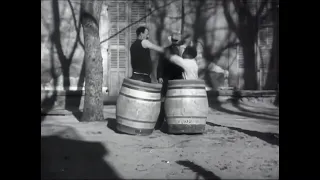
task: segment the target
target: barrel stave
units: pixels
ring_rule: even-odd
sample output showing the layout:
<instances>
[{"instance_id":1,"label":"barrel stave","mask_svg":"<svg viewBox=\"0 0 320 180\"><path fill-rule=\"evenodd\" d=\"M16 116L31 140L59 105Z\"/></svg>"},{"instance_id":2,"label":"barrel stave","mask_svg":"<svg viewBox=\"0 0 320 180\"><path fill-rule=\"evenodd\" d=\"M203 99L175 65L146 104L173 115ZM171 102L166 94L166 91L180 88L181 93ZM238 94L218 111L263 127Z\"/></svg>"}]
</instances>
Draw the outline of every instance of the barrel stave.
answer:
<instances>
[{"instance_id":1,"label":"barrel stave","mask_svg":"<svg viewBox=\"0 0 320 180\"><path fill-rule=\"evenodd\" d=\"M208 101L204 83L203 81L191 80L193 81L185 80L176 80L169 82L168 90L166 95L165 106L165 113L166 119L168 126L168 132L177 134L182 133L204 133L205 129L208 111Z\"/></svg>"},{"instance_id":2,"label":"barrel stave","mask_svg":"<svg viewBox=\"0 0 320 180\"><path fill-rule=\"evenodd\" d=\"M160 113L161 99L161 85L155 84L146 83L126 78L123 82L117 101L116 109L117 129L118 131L130 134L137 135L148 135L152 133L157 120Z\"/></svg>"}]
</instances>

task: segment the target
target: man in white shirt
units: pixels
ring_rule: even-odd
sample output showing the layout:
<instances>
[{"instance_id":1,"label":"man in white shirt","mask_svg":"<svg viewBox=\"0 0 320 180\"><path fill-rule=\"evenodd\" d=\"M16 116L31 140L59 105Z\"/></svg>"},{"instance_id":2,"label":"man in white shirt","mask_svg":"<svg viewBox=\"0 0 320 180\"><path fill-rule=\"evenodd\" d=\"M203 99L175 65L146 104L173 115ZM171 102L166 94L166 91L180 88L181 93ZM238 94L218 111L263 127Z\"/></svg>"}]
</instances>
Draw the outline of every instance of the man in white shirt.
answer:
<instances>
[{"instance_id":1,"label":"man in white shirt","mask_svg":"<svg viewBox=\"0 0 320 180\"><path fill-rule=\"evenodd\" d=\"M175 55L166 54L171 62L179 66L183 69L182 75L183 79L189 80L194 79L198 79L198 67L197 63L195 59L197 55L197 52L195 47L191 46L187 46L184 51L181 58L180 56L173 54Z\"/></svg>"}]
</instances>

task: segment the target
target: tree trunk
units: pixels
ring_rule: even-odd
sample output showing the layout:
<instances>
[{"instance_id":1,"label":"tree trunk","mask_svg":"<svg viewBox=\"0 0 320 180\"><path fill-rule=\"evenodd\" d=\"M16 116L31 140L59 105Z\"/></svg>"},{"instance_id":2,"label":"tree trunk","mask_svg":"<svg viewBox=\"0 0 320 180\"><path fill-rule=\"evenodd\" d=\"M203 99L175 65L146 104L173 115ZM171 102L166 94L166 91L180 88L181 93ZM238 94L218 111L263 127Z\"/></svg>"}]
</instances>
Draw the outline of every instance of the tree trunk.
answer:
<instances>
[{"instance_id":1,"label":"tree trunk","mask_svg":"<svg viewBox=\"0 0 320 180\"><path fill-rule=\"evenodd\" d=\"M184 30L185 18L185 13L184 10L185 12L184 7L184 0L181 0L181 34L184 34Z\"/></svg>"},{"instance_id":2,"label":"tree trunk","mask_svg":"<svg viewBox=\"0 0 320 180\"><path fill-rule=\"evenodd\" d=\"M279 25L278 18L278 13L277 4L273 2L272 5L272 20L274 24L273 29L273 38L272 43L271 56L269 64L267 77L266 82L264 89L268 89L269 90L273 89L277 89L278 81L278 60L279 62L278 55L278 40L279 34L278 30Z\"/></svg>"},{"instance_id":3,"label":"tree trunk","mask_svg":"<svg viewBox=\"0 0 320 180\"><path fill-rule=\"evenodd\" d=\"M247 40L251 37L247 37L248 39L243 41L242 43L244 60L244 75L243 73L244 81L244 90L257 90L258 88L258 84L256 74L256 70L255 51L255 45L254 40Z\"/></svg>"},{"instance_id":4,"label":"tree trunk","mask_svg":"<svg viewBox=\"0 0 320 180\"><path fill-rule=\"evenodd\" d=\"M83 28L84 35L85 57L85 94L83 114L81 120L82 121L100 121L104 120L103 111L102 82L103 84L103 73L102 58L100 46L99 27L99 23L102 4L102 1L94 0L81 0L81 21Z\"/></svg>"},{"instance_id":5,"label":"tree trunk","mask_svg":"<svg viewBox=\"0 0 320 180\"><path fill-rule=\"evenodd\" d=\"M255 44L258 32L256 23L255 18L252 17L247 15L245 11L242 9L239 13L239 39L243 49L244 67L244 72L243 76L244 80L244 90L256 90L258 89L258 85L256 73L256 61Z\"/></svg>"}]
</instances>

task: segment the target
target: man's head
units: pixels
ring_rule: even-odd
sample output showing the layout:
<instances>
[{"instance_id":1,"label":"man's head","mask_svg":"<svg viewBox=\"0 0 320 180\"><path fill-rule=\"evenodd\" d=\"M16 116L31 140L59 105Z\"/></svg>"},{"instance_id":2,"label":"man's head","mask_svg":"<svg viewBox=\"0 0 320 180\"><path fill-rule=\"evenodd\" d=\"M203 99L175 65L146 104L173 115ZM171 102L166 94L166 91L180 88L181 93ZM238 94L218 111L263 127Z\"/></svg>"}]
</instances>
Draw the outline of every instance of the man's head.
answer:
<instances>
[{"instance_id":1,"label":"man's head","mask_svg":"<svg viewBox=\"0 0 320 180\"><path fill-rule=\"evenodd\" d=\"M191 39L191 35L190 34L186 34L182 35L181 33L173 33L170 37L169 35L169 40L172 44L173 45L177 46L186 45L190 44Z\"/></svg>"},{"instance_id":2,"label":"man's head","mask_svg":"<svg viewBox=\"0 0 320 180\"><path fill-rule=\"evenodd\" d=\"M148 39L149 37L149 32L148 28L145 27L145 26L141 26L137 28L136 33L137 37L142 40L144 39Z\"/></svg>"},{"instance_id":3,"label":"man's head","mask_svg":"<svg viewBox=\"0 0 320 180\"><path fill-rule=\"evenodd\" d=\"M191 46L187 46L185 49L185 50L182 55L182 58L187 59L194 59L197 55L197 51L195 47Z\"/></svg>"},{"instance_id":4,"label":"man's head","mask_svg":"<svg viewBox=\"0 0 320 180\"><path fill-rule=\"evenodd\" d=\"M173 33L170 37L172 38L170 39L173 45L179 45L179 41L181 40L181 34L176 32L177 33Z\"/></svg>"}]
</instances>

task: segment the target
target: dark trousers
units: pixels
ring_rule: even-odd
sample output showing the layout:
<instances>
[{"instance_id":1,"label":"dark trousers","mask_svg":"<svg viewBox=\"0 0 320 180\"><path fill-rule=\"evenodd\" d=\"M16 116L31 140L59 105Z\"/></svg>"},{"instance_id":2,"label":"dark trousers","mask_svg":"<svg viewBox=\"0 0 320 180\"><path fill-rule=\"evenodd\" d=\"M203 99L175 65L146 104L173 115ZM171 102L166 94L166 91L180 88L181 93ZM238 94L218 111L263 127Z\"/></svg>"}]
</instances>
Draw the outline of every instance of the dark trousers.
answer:
<instances>
[{"instance_id":1,"label":"dark trousers","mask_svg":"<svg viewBox=\"0 0 320 180\"><path fill-rule=\"evenodd\" d=\"M168 83L168 78L163 78L163 80L161 92L162 97L165 97L166 95Z\"/></svg>"},{"instance_id":2,"label":"dark trousers","mask_svg":"<svg viewBox=\"0 0 320 180\"><path fill-rule=\"evenodd\" d=\"M151 83L151 79L149 75L140 74L136 74L134 72L130 78L131 79L140 81L148 83Z\"/></svg>"},{"instance_id":3,"label":"dark trousers","mask_svg":"<svg viewBox=\"0 0 320 180\"><path fill-rule=\"evenodd\" d=\"M160 113L158 119L158 120L155 127L156 131L158 129L162 129L163 132L167 132L168 125L166 121L165 123L165 115L164 106L164 102L162 102L161 105ZM170 78L168 77L163 77L163 81L162 85L161 94L162 97L165 97L168 89L168 81L170 80L174 80L183 79L182 75L180 76L175 76Z\"/></svg>"},{"instance_id":4,"label":"dark trousers","mask_svg":"<svg viewBox=\"0 0 320 180\"><path fill-rule=\"evenodd\" d=\"M179 80L183 79L182 75L182 71L180 76L180 74L174 76L168 77L163 77L162 89L161 93L162 97L165 97L167 92L168 85L168 81L171 80Z\"/></svg>"}]
</instances>

